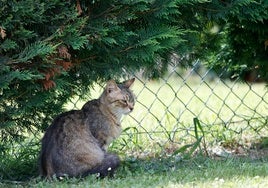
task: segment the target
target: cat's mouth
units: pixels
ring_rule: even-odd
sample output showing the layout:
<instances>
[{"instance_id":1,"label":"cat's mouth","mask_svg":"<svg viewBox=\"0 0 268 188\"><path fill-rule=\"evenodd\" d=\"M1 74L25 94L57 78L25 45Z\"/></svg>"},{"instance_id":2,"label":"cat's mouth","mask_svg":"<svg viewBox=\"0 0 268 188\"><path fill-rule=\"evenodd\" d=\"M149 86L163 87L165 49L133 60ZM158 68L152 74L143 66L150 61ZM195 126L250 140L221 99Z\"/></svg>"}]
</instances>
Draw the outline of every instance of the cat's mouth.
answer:
<instances>
[{"instance_id":1,"label":"cat's mouth","mask_svg":"<svg viewBox=\"0 0 268 188\"><path fill-rule=\"evenodd\" d=\"M129 107L130 112L132 112L134 108L135 107Z\"/></svg>"},{"instance_id":2,"label":"cat's mouth","mask_svg":"<svg viewBox=\"0 0 268 188\"><path fill-rule=\"evenodd\" d=\"M124 114L128 114L132 112L134 108L132 107L130 107L126 109L124 113Z\"/></svg>"}]
</instances>

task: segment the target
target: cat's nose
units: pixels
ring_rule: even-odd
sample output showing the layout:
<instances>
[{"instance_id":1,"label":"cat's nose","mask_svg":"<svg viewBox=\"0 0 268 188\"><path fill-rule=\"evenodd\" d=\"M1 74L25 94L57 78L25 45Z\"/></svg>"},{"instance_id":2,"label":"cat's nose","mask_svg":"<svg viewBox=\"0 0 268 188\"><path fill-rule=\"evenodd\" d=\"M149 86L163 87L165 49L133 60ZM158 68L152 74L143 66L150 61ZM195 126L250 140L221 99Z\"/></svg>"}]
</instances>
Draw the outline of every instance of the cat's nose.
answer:
<instances>
[{"instance_id":1,"label":"cat's nose","mask_svg":"<svg viewBox=\"0 0 268 188\"><path fill-rule=\"evenodd\" d=\"M131 106L129 107L130 111L133 111L134 108Z\"/></svg>"}]
</instances>

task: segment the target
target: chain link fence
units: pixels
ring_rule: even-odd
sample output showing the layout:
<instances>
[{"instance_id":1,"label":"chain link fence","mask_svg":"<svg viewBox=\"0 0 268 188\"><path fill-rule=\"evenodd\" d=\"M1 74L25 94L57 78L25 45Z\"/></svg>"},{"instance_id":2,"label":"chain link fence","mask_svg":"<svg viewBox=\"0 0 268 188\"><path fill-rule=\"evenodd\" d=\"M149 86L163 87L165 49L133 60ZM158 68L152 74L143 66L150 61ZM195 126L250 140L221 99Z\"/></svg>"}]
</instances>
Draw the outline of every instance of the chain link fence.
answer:
<instances>
[{"instance_id":1,"label":"chain link fence","mask_svg":"<svg viewBox=\"0 0 268 188\"><path fill-rule=\"evenodd\" d=\"M176 66L170 66L167 74L158 80L144 80L140 74L136 74L136 81L133 90L136 95L137 99L134 111L128 116L124 117L122 124L124 130L122 135L118 140L114 142L111 148L116 150L116 152L120 152L138 156L148 156L163 155L183 152L182 148L189 148L197 143L206 153L224 155L228 152L233 151L243 155L247 153L246 150L253 148L255 143L259 141L267 135L268 93L265 83L245 82L237 78L230 79L226 69L216 73L213 69L208 69L196 62L192 67L187 69ZM84 102L82 103L79 98L67 106L68 109L81 108ZM102 87L96 86L92 94L92 98L96 98L102 91ZM214 149L221 145L220 153ZM227 148L231 149L229 151L225 150Z\"/></svg>"}]
</instances>

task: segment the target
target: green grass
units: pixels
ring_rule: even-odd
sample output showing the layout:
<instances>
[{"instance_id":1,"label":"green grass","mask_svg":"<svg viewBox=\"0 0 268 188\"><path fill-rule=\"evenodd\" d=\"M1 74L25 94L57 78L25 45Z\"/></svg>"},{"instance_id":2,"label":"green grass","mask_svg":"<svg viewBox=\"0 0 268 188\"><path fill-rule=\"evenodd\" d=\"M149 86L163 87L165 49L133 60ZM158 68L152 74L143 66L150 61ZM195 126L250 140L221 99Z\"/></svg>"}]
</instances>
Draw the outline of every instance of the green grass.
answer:
<instances>
[{"instance_id":1,"label":"green grass","mask_svg":"<svg viewBox=\"0 0 268 188\"><path fill-rule=\"evenodd\" d=\"M9 186L26 187L105 187L109 188L114 187L118 188L133 187L204 187L208 188L221 187L268 187L268 164L266 159L253 161L245 159L238 159L232 158L224 160L215 160L207 158L193 158L189 160L180 160L173 157L168 158L140 160L134 159L127 159L117 172L113 179L109 179L107 178L99 180L92 176L82 179L71 179L47 181L36 178L26 182L15 182L12 184L8 184ZM0 186L6 186L6 183L0 183Z\"/></svg>"}]
</instances>

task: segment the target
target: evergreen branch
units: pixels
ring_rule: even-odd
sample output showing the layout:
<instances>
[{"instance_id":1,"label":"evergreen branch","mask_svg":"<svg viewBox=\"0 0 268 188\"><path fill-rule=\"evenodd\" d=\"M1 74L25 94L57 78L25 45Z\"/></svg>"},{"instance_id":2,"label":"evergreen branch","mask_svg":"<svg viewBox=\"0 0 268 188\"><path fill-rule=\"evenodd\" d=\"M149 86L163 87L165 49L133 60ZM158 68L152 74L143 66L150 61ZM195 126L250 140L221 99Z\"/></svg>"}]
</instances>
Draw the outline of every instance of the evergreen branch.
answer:
<instances>
[{"instance_id":1,"label":"evergreen branch","mask_svg":"<svg viewBox=\"0 0 268 188\"><path fill-rule=\"evenodd\" d=\"M197 9L208 11L214 12L214 13L218 12L222 12L222 10L218 9L214 9L201 6L197 6L198 8Z\"/></svg>"},{"instance_id":2,"label":"evergreen branch","mask_svg":"<svg viewBox=\"0 0 268 188\"><path fill-rule=\"evenodd\" d=\"M92 19L96 19L101 17L106 14L111 12L117 9L117 7L112 5L112 7L111 7L96 15L92 17Z\"/></svg>"},{"instance_id":3,"label":"evergreen branch","mask_svg":"<svg viewBox=\"0 0 268 188\"><path fill-rule=\"evenodd\" d=\"M134 46L136 45L132 45L132 46L127 47L119 51L120 53L128 51L136 47Z\"/></svg>"},{"instance_id":4,"label":"evergreen branch","mask_svg":"<svg viewBox=\"0 0 268 188\"><path fill-rule=\"evenodd\" d=\"M40 42L36 42L26 47L19 55L19 56L16 61L19 62L26 62L31 59L37 56L41 57L50 55L53 51L54 52L57 46L58 45L53 46L47 43L39 41Z\"/></svg>"}]
</instances>

